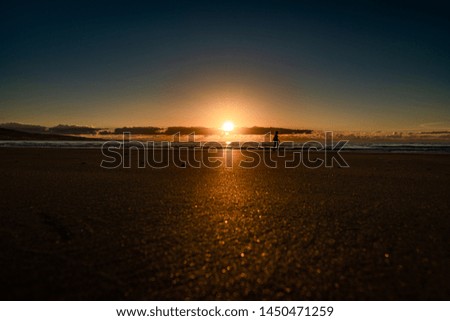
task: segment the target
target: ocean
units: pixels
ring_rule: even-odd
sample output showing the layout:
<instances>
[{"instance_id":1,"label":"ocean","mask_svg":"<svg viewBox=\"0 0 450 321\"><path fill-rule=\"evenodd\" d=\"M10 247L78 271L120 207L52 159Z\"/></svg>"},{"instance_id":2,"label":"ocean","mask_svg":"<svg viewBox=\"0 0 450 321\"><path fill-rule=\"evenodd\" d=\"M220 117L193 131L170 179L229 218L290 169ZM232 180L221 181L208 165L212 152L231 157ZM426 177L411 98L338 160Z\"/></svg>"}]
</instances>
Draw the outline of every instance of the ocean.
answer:
<instances>
[{"instance_id":1,"label":"ocean","mask_svg":"<svg viewBox=\"0 0 450 321\"><path fill-rule=\"evenodd\" d=\"M300 142L290 141L283 141L279 147L288 150L297 150L308 149L321 150L325 149L330 150L338 150L346 152L377 152L400 153L450 153L450 143L434 142L407 142L403 143L395 142L353 142L350 140L346 144L340 143L337 148L336 145L325 144L319 141ZM230 148L234 149L243 148L250 148L254 149L263 148L269 148L273 146L273 142L254 141L218 141L214 142L208 141L191 142L187 141L175 142L157 140L153 141L132 141L123 143L127 147L133 146L158 149L173 148L197 148L210 146L220 148ZM0 141L0 148L59 148L82 149L101 149L106 143L106 146L121 146L122 141L88 141L84 140L64 141Z\"/></svg>"}]
</instances>

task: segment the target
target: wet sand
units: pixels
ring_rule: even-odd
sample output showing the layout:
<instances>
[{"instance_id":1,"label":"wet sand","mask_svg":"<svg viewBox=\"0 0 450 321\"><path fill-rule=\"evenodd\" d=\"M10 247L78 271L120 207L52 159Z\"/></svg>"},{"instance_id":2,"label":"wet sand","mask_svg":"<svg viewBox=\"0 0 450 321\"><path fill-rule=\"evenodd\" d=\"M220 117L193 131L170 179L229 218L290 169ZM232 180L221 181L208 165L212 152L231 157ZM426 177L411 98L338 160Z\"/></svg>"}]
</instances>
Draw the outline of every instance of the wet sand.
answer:
<instances>
[{"instance_id":1,"label":"wet sand","mask_svg":"<svg viewBox=\"0 0 450 321\"><path fill-rule=\"evenodd\" d=\"M80 299L145 300L261 300L450 300L450 155L388 154L344 154L350 168L287 169L283 168L270 169L262 165L253 169L232 168L206 169L168 167L164 169L103 169L99 166L102 156L99 150L13 149L0 149L0 298L4 300L76 300Z\"/></svg>"}]
</instances>

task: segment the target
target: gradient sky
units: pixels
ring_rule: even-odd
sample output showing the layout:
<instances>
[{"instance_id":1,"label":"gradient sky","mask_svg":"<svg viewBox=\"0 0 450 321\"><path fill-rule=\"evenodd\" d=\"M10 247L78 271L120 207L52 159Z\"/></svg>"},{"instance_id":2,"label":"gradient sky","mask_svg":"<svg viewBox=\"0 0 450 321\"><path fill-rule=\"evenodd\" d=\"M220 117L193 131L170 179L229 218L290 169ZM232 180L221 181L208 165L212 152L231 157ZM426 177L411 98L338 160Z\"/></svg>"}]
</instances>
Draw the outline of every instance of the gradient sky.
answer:
<instances>
[{"instance_id":1,"label":"gradient sky","mask_svg":"<svg viewBox=\"0 0 450 321\"><path fill-rule=\"evenodd\" d=\"M418 5L371 2L269 1L190 1L124 2L12 1L0 6L1 43L0 50L0 122L16 122L45 125L72 124L106 127L131 126L166 126L173 125L218 127L226 120L233 120L237 126L267 126L339 130L433 130L450 129L450 23L448 7L427 0Z\"/></svg>"}]
</instances>

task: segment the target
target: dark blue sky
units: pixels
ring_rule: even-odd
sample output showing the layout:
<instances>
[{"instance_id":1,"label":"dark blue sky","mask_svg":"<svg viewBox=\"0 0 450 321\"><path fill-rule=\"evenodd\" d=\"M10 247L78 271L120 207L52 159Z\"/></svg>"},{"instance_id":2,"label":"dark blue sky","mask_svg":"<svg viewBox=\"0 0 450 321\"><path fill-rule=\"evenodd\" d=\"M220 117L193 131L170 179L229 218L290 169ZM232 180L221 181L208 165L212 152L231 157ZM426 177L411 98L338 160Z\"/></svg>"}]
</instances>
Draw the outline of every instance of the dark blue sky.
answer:
<instances>
[{"instance_id":1,"label":"dark blue sky","mask_svg":"<svg viewBox=\"0 0 450 321\"><path fill-rule=\"evenodd\" d=\"M216 126L229 119L242 126L258 125L334 129L369 130L450 129L450 12L447 6L432 2L396 4L379 2L261 1L254 2L236 1L182 2L178 1L116 2L36 2L14 1L1 7L0 90L0 122L18 122L51 125L60 123L103 126L142 125L193 125Z\"/></svg>"}]
</instances>

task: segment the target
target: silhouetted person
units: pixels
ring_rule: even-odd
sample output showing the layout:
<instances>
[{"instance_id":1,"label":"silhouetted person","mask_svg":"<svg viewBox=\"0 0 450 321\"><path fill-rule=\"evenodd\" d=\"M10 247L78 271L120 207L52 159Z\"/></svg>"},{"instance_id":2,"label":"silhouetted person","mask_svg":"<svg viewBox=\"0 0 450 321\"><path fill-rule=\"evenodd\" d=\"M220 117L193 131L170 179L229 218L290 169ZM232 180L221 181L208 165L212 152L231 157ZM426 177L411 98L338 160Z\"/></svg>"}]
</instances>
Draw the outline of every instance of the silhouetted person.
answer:
<instances>
[{"instance_id":1,"label":"silhouetted person","mask_svg":"<svg viewBox=\"0 0 450 321\"><path fill-rule=\"evenodd\" d=\"M278 131L276 131L273 139L274 147L274 148L278 148L279 144Z\"/></svg>"}]
</instances>

